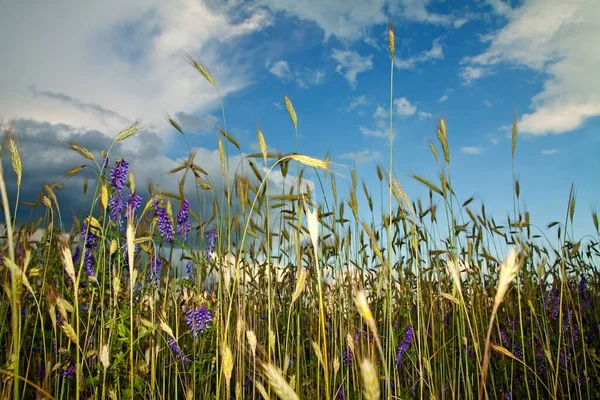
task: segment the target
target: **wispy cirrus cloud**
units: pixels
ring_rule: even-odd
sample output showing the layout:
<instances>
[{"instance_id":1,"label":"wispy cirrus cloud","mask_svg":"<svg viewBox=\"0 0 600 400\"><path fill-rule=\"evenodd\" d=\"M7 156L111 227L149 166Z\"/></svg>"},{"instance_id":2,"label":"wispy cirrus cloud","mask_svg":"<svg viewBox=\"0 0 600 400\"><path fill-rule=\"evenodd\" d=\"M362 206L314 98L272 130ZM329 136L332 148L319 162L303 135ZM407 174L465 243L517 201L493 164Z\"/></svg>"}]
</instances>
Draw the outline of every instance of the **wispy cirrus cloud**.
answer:
<instances>
[{"instance_id":1,"label":"wispy cirrus cloud","mask_svg":"<svg viewBox=\"0 0 600 400\"><path fill-rule=\"evenodd\" d=\"M352 160L357 164L362 164L377 161L380 159L380 152L373 150L364 149L357 152L353 152L345 153L339 156L339 158L344 159Z\"/></svg>"},{"instance_id":2,"label":"wispy cirrus cloud","mask_svg":"<svg viewBox=\"0 0 600 400\"><path fill-rule=\"evenodd\" d=\"M557 149L544 149L546 150L542 150L541 153L543 155L549 155L558 154L559 152L559 150Z\"/></svg>"},{"instance_id":3,"label":"wispy cirrus cloud","mask_svg":"<svg viewBox=\"0 0 600 400\"><path fill-rule=\"evenodd\" d=\"M465 146L467 147L463 147L460 149L462 153L473 155L478 155L483 153L484 149L483 147L479 146Z\"/></svg>"},{"instance_id":4,"label":"wispy cirrus cloud","mask_svg":"<svg viewBox=\"0 0 600 400\"><path fill-rule=\"evenodd\" d=\"M409 69L413 68L419 64L432 61L439 60L444 58L443 48L440 42L440 38L438 38L433 41L431 49L422 52L413 56L406 58L398 58L395 62L395 66L401 69Z\"/></svg>"}]
</instances>

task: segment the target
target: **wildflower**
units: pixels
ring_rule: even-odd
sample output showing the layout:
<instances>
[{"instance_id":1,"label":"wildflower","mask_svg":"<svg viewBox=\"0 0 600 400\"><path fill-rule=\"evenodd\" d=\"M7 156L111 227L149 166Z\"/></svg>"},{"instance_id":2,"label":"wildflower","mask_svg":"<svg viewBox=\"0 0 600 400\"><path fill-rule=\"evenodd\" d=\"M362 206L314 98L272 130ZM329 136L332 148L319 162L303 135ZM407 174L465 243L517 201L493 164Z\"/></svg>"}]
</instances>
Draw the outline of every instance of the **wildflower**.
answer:
<instances>
[{"instance_id":1,"label":"wildflower","mask_svg":"<svg viewBox=\"0 0 600 400\"><path fill-rule=\"evenodd\" d=\"M159 282L162 269L162 262L159 257L153 256L152 256L149 264L146 276L146 279L153 280L156 286Z\"/></svg>"},{"instance_id":2,"label":"wildflower","mask_svg":"<svg viewBox=\"0 0 600 400\"><path fill-rule=\"evenodd\" d=\"M351 368L353 363L353 353L352 349L348 346L347 346L343 353L343 360L345 365L349 368Z\"/></svg>"},{"instance_id":3,"label":"wildflower","mask_svg":"<svg viewBox=\"0 0 600 400\"><path fill-rule=\"evenodd\" d=\"M114 190L120 193L124 186L127 175L127 172L129 164L125 160L121 159L115 162L115 166L111 169L110 174L110 184Z\"/></svg>"},{"instance_id":4,"label":"wildflower","mask_svg":"<svg viewBox=\"0 0 600 400\"><path fill-rule=\"evenodd\" d=\"M213 228L206 233L206 257L210 259L210 254L214 251L215 251L218 232L217 228Z\"/></svg>"},{"instance_id":5,"label":"wildflower","mask_svg":"<svg viewBox=\"0 0 600 400\"><path fill-rule=\"evenodd\" d=\"M539 349L536 354L537 360L537 365L538 373L541 377L542 376L544 375L546 371L545 358L544 352L541 346L539 346Z\"/></svg>"},{"instance_id":6,"label":"wildflower","mask_svg":"<svg viewBox=\"0 0 600 400\"><path fill-rule=\"evenodd\" d=\"M567 312L566 316L565 314L565 320L563 330L563 332L567 332L569 329L571 323L573 311L570 309Z\"/></svg>"},{"instance_id":7,"label":"wildflower","mask_svg":"<svg viewBox=\"0 0 600 400\"><path fill-rule=\"evenodd\" d=\"M513 352L515 356L516 357L520 360L524 359L523 358L523 354L521 346L516 340L513 346Z\"/></svg>"},{"instance_id":8,"label":"wildflower","mask_svg":"<svg viewBox=\"0 0 600 400\"><path fill-rule=\"evenodd\" d=\"M508 335L505 329L501 327L500 334L503 345L508 345L510 342Z\"/></svg>"},{"instance_id":9,"label":"wildflower","mask_svg":"<svg viewBox=\"0 0 600 400\"><path fill-rule=\"evenodd\" d=\"M196 276L196 265L189 261L186 265L186 270L188 274L190 279L195 280Z\"/></svg>"},{"instance_id":10,"label":"wildflower","mask_svg":"<svg viewBox=\"0 0 600 400\"><path fill-rule=\"evenodd\" d=\"M191 228L191 224L189 220L189 200L184 200L178 213L177 214L177 231L182 237L184 241L187 241L187 235Z\"/></svg>"},{"instance_id":11,"label":"wildflower","mask_svg":"<svg viewBox=\"0 0 600 400\"><path fill-rule=\"evenodd\" d=\"M70 379L74 377L75 375L75 371L74 366L69 363L62 368L59 373L62 378L66 379Z\"/></svg>"},{"instance_id":12,"label":"wildflower","mask_svg":"<svg viewBox=\"0 0 600 400\"><path fill-rule=\"evenodd\" d=\"M127 215L132 214L140 207L141 203L141 196L140 196L136 193L131 193L127 201L126 209Z\"/></svg>"},{"instance_id":13,"label":"wildflower","mask_svg":"<svg viewBox=\"0 0 600 400\"><path fill-rule=\"evenodd\" d=\"M80 261L81 253L81 247L78 246L75 250L74 254L72 258L74 264L76 264Z\"/></svg>"},{"instance_id":14,"label":"wildflower","mask_svg":"<svg viewBox=\"0 0 600 400\"><path fill-rule=\"evenodd\" d=\"M179 357L181 350L177 342L174 338L170 337L167 339L167 343L169 347L173 353L176 357Z\"/></svg>"},{"instance_id":15,"label":"wildflower","mask_svg":"<svg viewBox=\"0 0 600 400\"><path fill-rule=\"evenodd\" d=\"M110 197L108 203L109 209L109 213L111 221L116 222L120 228L122 224L122 214L124 210L123 207L123 201L120 193L116 193L116 194Z\"/></svg>"},{"instance_id":16,"label":"wildflower","mask_svg":"<svg viewBox=\"0 0 600 400\"><path fill-rule=\"evenodd\" d=\"M403 342L399 345L396 357L396 365L399 370L401 365L404 353L408 350L413 339L414 335L413 326L409 325L405 332L405 336Z\"/></svg>"},{"instance_id":17,"label":"wildflower","mask_svg":"<svg viewBox=\"0 0 600 400\"><path fill-rule=\"evenodd\" d=\"M88 276L95 276L95 271L94 273L93 266L94 268L96 262L95 257L94 257L90 248L88 248L85 253L84 262L85 269Z\"/></svg>"},{"instance_id":18,"label":"wildflower","mask_svg":"<svg viewBox=\"0 0 600 400\"><path fill-rule=\"evenodd\" d=\"M199 332L202 333L209 325L212 320L212 316L210 310L203 306L198 309L189 309L187 312L187 316L186 321L189 328L194 338L197 338Z\"/></svg>"},{"instance_id":19,"label":"wildflower","mask_svg":"<svg viewBox=\"0 0 600 400\"><path fill-rule=\"evenodd\" d=\"M159 201L155 199L154 204L155 211L158 219L158 227L161 237L164 237L167 242L171 242L173 238L173 228L171 219L168 215L167 210L159 205Z\"/></svg>"}]
</instances>

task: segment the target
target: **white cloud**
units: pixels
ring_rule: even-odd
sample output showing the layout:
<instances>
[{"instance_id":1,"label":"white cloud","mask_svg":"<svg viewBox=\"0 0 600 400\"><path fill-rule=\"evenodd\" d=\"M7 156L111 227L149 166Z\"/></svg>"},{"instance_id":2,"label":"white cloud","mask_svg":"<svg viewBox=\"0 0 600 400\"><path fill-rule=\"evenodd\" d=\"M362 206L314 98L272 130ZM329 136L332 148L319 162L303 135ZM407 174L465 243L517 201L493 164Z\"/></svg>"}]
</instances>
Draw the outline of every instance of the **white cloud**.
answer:
<instances>
[{"instance_id":1,"label":"white cloud","mask_svg":"<svg viewBox=\"0 0 600 400\"><path fill-rule=\"evenodd\" d=\"M463 80L465 85L470 85L473 81L478 79L482 77L486 74L486 70L481 67L475 67L471 65L468 65L461 68L459 74Z\"/></svg>"},{"instance_id":2,"label":"white cloud","mask_svg":"<svg viewBox=\"0 0 600 400\"><path fill-rule=\"evenodd\" d=\"M378 105L374 114L373 115L374 118L377 119L384 119L389 118L389 112L383 107L379 105Z\"/></svg>"},{"instance_id":3,"label":"white cloud","mask_svg":"<svg viewBox=\"0 0 600 400\"><path fill-rule=\"evenodd\" d=\"M482 147L468 146L461 148L461 152L468 154L474 155L478 155L482 153L484 150Z\"/></svg>"},{"instance_id":4,"label":"white cloud","mask_svg":"<svg viewBox=\"0 0 600 400\"><path fill-rule=\"evenodd\" d=\"M292 69L287 61L281 60L271 64L270 60L268 60L265 67L269 68L269 72L285 83L290 82L295 82L300 88L306 88L323 83L325 75L325 72L318 70L313 70L306 67L303 69Z\"/></svg>"},{"instance_id":5,"label":"white cloud","mask_svg":"<svg viewBox=\"0 0 600 400\"><path fill-rule=\"evenodd\" d=\"M490 134L489 134L486 136L489 141L494 145L498 145L499 143L499 138L497 136Z\"/></svg>"},{"instance_id":6,"label":"white cloud","mask_svg":"<svg viewBox=\"0 0 600 400\"><path fill-rule=\"evenodd\" d=\"M446 26L450 27L459 28L469 20L467 15L460 16L456 14L442 14L431 12L427 10L430 0L400 0L390 2L390 12L393 14L399 15L408 20L417 22L428 23L434 25Z\"/></svg>"},{"instance_id":7,"label":"white cloud","mask_svg":"<svg viewBox=\"0 0 600 400\"><path fill-rule=\"evenodd\" d=\"M351 98L349 103L347 107L346 106L346 111L351 111L355 109L360 106L365 105L367 104L369 100L367 96L365 95L362 95Z\"/></svg>"},{"instance_id":8,"label":"white cloud","mask_svg":"<svg viewBox=\"0 0 600 400\"><path fill-rule=\"evenodd\" d=\"M357 84L357 75L362 72L363 72L373 69L372 55L366 56L364 57L359 55L356 51L350 50L344 50L334 49L332 53L332 58L337 61L336 72L344 76L351 86L355 88Z\"/></svg>"},{"instance_id":9,"label":"white cloud","mask_svg":"<svg viewBox=\"0 0 600 400\"><path fill-rule=\"evenodd\" d=\"M283 60L281 60L276 62L269 66L270 62L267 62L267 68L269 68L269 72L277 77L282 80L291 80L292 75L290 69L288 62Z\"/></svg>"},{"instance_id":10,"label":"white cloud","mask_svg":"<svg viewBox=\"0 0 600 400\"><path fill-rule=\"evenodd\" d=\"M419 119L423 120L424 119L431 118L432 116L432 114L427 112L419 111L418 114Z\"/></svg>"},{"instance_id":11,"label":"white cloud","mask_svg":"<svg viewBox=\"0 0 600 400\"><path fill-rule=\"evenodd\" d=\"M439 60L444 58L443 50L439 37L433 41L431 49L428 50L414 56L404 59L398 58L395 63L396 66L401 69L409 69L414 67L419 64L434 60Z\"/></svg>"},{"instance_id":12,"label":"white cloud","mask_svg":"<svg viewBox=\"0 0 600 400\"><path fill-rule=\"evenodd\" d=\"M557 149L544 149L546 150L542 150L541 154L546 155L551 155L559 153L559 150Z\"/></svg>"},{"instance_id":13,"label":"white cloud","mask_svg":"<svg viewBox=\"0 0 600 400\"><path fill-rule=\"evenodd\" d=\"M50 5L40 0L27 3L12 3L9 12L0 13L0 38L14 37L19 40L0 40L3 72L0 76L0 108L7 117L31 118L56 124L64 123L82 129L96 129L112 136L131 121L140 120L144 126L156 129L163 136L170 131L164 120L164 112L205 113L219 103L215 91L205 79L181 58L182 52L197 52L212 73L223 96L241 89L250 84L250 67L238 57L222 57L220 47L235 48L239 38L261 30L272 22L271 14L263 8L222 5L212 7L195 0L178 0L169 4L154 0L134 0L124 3L114 0L103 2L82 2L70 0ZM111 117L105 111L115 110L120 117ZM34 84L37 96L28 89ZM31 62L32 53L38 61ZM39 95L54 93L60 96Z\"/></svg>"},{"instance_id":14,"label":"white cloud","mask_svg":"<svg viewBox=\"0 0 600 400\"><path fill-rule=\"evenodd\" d=\"M382 128L380 129L372 129L366 127L366 126L360 125L359 129L363 135L363 136L367 137L384 138L389 138L389 129Z\"/></svg>"},{"instance_id":15,"label":"white cloud","mask_svg":"<svg viewBox=\"0 0 600 400\"><path fill-rule=\"evenodd\" d=\"M353 1L341 0L306 0L302 1L292 0L263 0L262 3L269 6L272 10L281 11L288 15L295 16L303 20L315 22L324 32L324 38L327 42L332 35L342 40L356 40L362 38L372 25L385 23L388 17L385 11L386 0Z\"/></svg>"},{"instance_id":16,"label":"white cloud","mask_svg":"<svg viewBox=\"0 0 600 400\"><path fill-rule=\"evenodd\" d=\"M444 102L448 100L449 96L446 94L442 95L438 100L438 102Z\"/></svg>"},{"instance_id":17,"label":"white cloud","mask_svg":"<svg viewBox=\"0 0 600 400\"><path fill-rule=\"evenodd\" d=\"M410 103L405 97L401 97L394 100L393 103L394 104L396 113L397 113L403 116L408 116L412 115L417 111L417 107Z\"/></svg>"},{"instance_id":18,"label":"white cloud","mask_svg":"<svg viewBox=\"0 0 600 400\"><path fill-rule=\"evenodd\" d=\"M597 43L600 36L600 2L593 0L527 0L519 8L507 8L507 4L496 0L492 0L491 4L498 13L508 19L508 23L502 29L487 36L483 40L489 43L487 50L479 55L465 59L468 68L485 70L501 64L519 67L523 66L544 73L547 77L541 92L534 96L531 103L531 112L522 115L520 122L520 132L533 135L562 134L581 127L587 119L600 115L600 80L597 75L600 68L600 54L597 50ZM482 76L484 72L477 74L470 74L472 80Z\"/></svg>"},{"instance_id":19,"label":"white cloud","mask_svg":"<svg viewBox=\"0 0 600 400\"><path fill-rule=\"evenodd\" d=\"M376 161L380 159L380 153L377 151L365 149L358 152L351 152L340 155L340 158L345 159L353 160L357 164L361 164Z\"/></svg>"}]
</instances>

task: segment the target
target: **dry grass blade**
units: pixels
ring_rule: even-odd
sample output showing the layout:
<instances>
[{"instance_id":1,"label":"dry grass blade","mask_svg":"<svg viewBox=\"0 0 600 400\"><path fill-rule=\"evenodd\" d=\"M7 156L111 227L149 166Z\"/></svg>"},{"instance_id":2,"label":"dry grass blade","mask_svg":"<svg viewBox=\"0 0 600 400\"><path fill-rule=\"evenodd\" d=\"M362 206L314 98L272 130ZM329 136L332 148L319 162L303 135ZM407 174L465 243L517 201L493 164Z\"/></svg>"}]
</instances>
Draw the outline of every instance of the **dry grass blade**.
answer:
<instances>
[{"instance_id":1,"label":"dry grass blade","mask_svg":"<svg viewBox=\"0 0 600 400\"><path fill-rule=\"evenodd\" d=\"M207 67L198 60L193 56L187 53L186 57L186 61L193 67L212 85L216 88L217 88L217 86L216 82L208 70Z\"/></svg>"},{"instance_id":2,"label":"dry grass blade","mask_svg":"<svg viewBox=\"0 0 600 400\"><path fill-rule=\"evenodd\" d=\"M95 159L93 155L90 151L83 147L77 144L73 141L69 139L66 143L68 144L71 149L75 151L85 158L91 161L94 161Z\"/></svg>"},{"instance_id":3,"label":"dry grass blade","mask_svg":"<svg viewBox=\"0 0 600 400\"><path fill-rule=\"evenodd\" d=\"M85 168L88 165L81 165L70 169L64 174L68 177L72 177L71 176L75 175Z\"/></svg>"},{"instance_id":4,"label":"dry grass blade","mask_svg":"<svg viewBox=\"0 0 600 400\"><path fill-rule=\"evenodd\" d=\"M447 132L446 123L443 118L439 118L437 123L436 130L437 136L441 146L444 159L447 164L451 163L450 162L449 147L447 137Z\"/></svg>"},{"instance_id":5,"label":"dry grass blade","mask_svg":"<svg viewBox=\"0 0 600 400\"><path fill-rule=\"evenodd\" d=\"M518 131L517 122L517 113L515 110L515 114L513 119L511 137L511 151L512 157L514 160L515 155L517 140Z\"/></svg>"},{"instance_id":6,"label":"dry grass blade","mask_svg":"<svg viewBox=\"0 0 600 400\"><path fill-rule=\"evenodd\" d=\"M298 400L299 398L290 384L287 382L278 368L271 364L265 364L263 367L266 376L268 380L270 386L280 399L285 400Z\"/></svg>"},{"instance_id":7,"label":"dry grass blade","mask_svg":"<svg viewBox=\"0 0 600 400\"><path fill-rule=\"evenodd\" d=\"M292 103L288 96L284 96L284 100L286 109L291 120L293 124L294 128L297 128L297 116Z\"/></svg>"},{"instance_id":8,"label":"dry grass blade","mask_svg":"<svg viewBox=\"0 0 600 400\"><path fill-rule=\"evenodd\" d=\"M432 182L425 178L418 175L412 175L413 180L414 179L428 187L429 189L438 194L442 196L443 196L443 191Z\"/></svg>"},{"instance_id":9,"label":"dry grass blade","mask_svg":"<svg viewBox=\"0 0 600 400\"><path fill-rule=\"evenodd\" d=\"M376 400L380 399L380 386L379 377L375 367L373 363L368 359L364 359L360 366L361 374L363 382L363 386L364 396L365 400Z\"/></svg>"},{"instance_id":10,"label":"dry grass blade","mask_svg":"<svg viewBox=\"0 0 600 400\"><path fill-rule=\"evenodd\" d=\"M296 154L291 154L283 158L285 159L292 159L297 161L303 164L308 166L326 170L330 167L327 161L322 160L308 156Z\"/></svg>"},{"instance_id":11,"label":"dry grass blade","mask_svg":"<svg viewBox=\"0 0 600 400\"><path fill-rule=\"evenodd\" d=\"M389 22L388 25L388 31L387 29L388 35L388 44L390 56L391 60L394 60L395 52L395 35L391 22Z\"/></svg>"},{"instance_id":12,"label":"dry grass blade","mask_svg":"<svg viewBox=\"0 0 600 400\"><path fill-rule=\"evenodd\" d=\"M184 134L183 130L179 124L172 118L171 118L169 114L166 114L165 116L167 120L170 124L172 126L179 132L182 134Z\"/></svg>"},{"instance_id":13,"label":"dry grass blade","mask_svg":"<svg viewBox=\"0 0 600 400\"><path fill-rule=\"evenodd\" d=\"M263 134L261 130L257 128L257 138L260 150L263 156L264 161L266 166L267 162L267 147L265 139Z\"/></svg>"},{"instance_id":14,"label":"dry grass blade","mask_svg":"<svg viewBox=\"0 0 600 400\"><path fill-rule=\"evenodd\" d=\"M225 131L219 128L218 131L230 142L239 150L241 149L239 144L237 140L230 135Z\"/></svg>"},{"instance_id":15,"label":"dry grass blade","mask_svg":"<svg viewBox=\"0 0 600 400\"><path fill-rule=\"evenodd\" d=\"M122 141L134 135L138 132L137 125L137 123L135 123L121 131L117 136L114 143Z\"/></svg>"},{"instance_id":16,"label":"dry grass blade","mask_svg":"<svg viewBox=\"0 0 600 400\"><path fill-rule=\"evenodd\" d=\"M17 186L20 187L22 179L22 164L15 138L11 137L9 139L9 149L12 166L15 173L17 177Z\"/></svg>"}]
</instances>

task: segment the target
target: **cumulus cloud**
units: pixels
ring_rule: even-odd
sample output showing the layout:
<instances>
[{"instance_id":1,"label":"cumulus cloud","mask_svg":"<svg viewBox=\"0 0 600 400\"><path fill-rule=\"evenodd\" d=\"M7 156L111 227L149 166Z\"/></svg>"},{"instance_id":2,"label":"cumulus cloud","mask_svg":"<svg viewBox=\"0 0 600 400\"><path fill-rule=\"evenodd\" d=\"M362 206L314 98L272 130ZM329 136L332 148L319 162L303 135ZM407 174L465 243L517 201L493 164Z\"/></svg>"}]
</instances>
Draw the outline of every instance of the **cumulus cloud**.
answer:
<instances>
[{"instance_id":1,"label":"cumulus cloud","mask_svg":"<svg viewBox=\"0 0 600 400\"><path fill-rule=\"evenodd\" d=\"M189 114L184 112L177 112L175 115L177 121L185 132L194 134L195 133L205 134L213 132L216 126L220 119L210 114L209 115L203 116L193 114Z\"/></svg>"},{"instance_id":2,"label":"cumulus cloud","mask_svg":"<svg viewBox=\"0 0 600 400\"><path fill-rule=\"evenodd\" d=\"M427 112L419 111L418 114L419 119L423 120L432 117L432 114Z\"/></svg>"},{"instance_id":3,"label":"cumulus cloud","mask_svg":"<svg viewBox=\"0 0 600 400\"><path fill-rule=\"evenodd\" d=\"M461 148L461 152L465 153L466 154L477 155L481 154L484 150L483 147L473 146L467 146Z\"/></svg>"},{"instance_id":4,"label":"cumulus cloud","mask_svg":"<svg viewBox=\"0 0 600 400\"><path fill-rule=\"evenodd\" d=\"M394 99L393 103L395 108L395 112L403 116L409 116L413 115L417 111L417 107L404 97Z\"/></svg>"},{"instance_id":5,"label":"cumulus cloud","mask_svg":"<svg viewBox=\"0 0 600 400\"><path fill-rule=\"evenodd\" d=\"M337 63L336 68L336 72L345 77L352 88L356 88L357 84L357 74L373 69L372 55L366 56L362 56L353 50L344 50L334 49L332 53L332 57Z\"/></svg>"},{"instance_id":6,"label":"cumulus cloud","mask_svg":"<svg viewBox=\"0 0 600 400\"><path fill-rule=\"evenodd\" d=\"M600 35L600 3L592 0L575 0L571 1L551 0L527 0L516 8L511 8L504 2L496 0L490 2L496 12L508 21L503 28L483 38L488 47L483 53L463 60L466 65L462 75L466 82L470 82L483 76L493 68L503 65L528 68L542 72L547 76L542 91L535 95L531 102L531 112L522 115L519 126L522 133L535 135L562 134L581 127L587 119L600 115L600 80L597 72L600 68L600 55L597 51L597 39Z\"/></svg>"},{"instance_id":7,"label":"cumulus cloud","mask_svg":"<svg viewBox=\"0 0 600 400\"><path fill-rule=\"evenodd\" d=\"M380 153L377 151L365 149L358 152L351 152L345 153L339 156L342 159L346 159L353 160L357 164L369 163L380 159Z\"/></svg>"},{"instance_id":8,"label":"cumulus cloud","mask_svg":"<svg viewBox=\"0 0 600 400\"><path fill-rule=\"evenodd\" d=\"M292 69L287 61L281 60L272 63L268 60L265 67L269 68L269 72L285 83L294 82L301 88L308 88L311 86L322 84L324 82L325 72L321 70L314 70L306 67L303 69Z\"/></svg>"},{"instance_id":9,"label":"cumulus cloud","mask_svg":"<svg viewBox=\"0 0 600 400\"><path fill-rule=\"evenodd\" d=\"M55 124L65 123L71 126L113 134L131 121L139 120L147 126L164 126L164 112L203 113L219 103L215 91L197 72L181 59L182 52L197 52L214 76L224 96L247 86L251 81L251 72L241 56L223 55L223 48L233 49L241 38L259 31L272 22L271 13L263 8L246 5L213 5L193 0L178 0L169 4L154 0L132 0L125 4L115 1L83 3L69 0L48 7L42 2L12 4L9 13L0 13L0 37L12 37L20 39L0 42L0 51L3 55L3 72L0 76L0 108L7 117L30 118ZM28 63L33 53L37 61Z\"/></svg>"}]
</instances>

